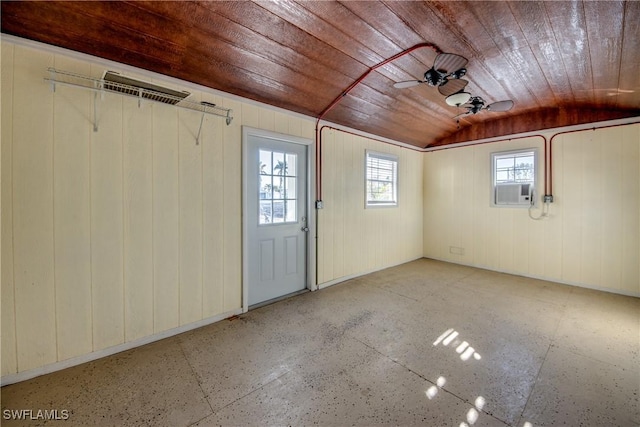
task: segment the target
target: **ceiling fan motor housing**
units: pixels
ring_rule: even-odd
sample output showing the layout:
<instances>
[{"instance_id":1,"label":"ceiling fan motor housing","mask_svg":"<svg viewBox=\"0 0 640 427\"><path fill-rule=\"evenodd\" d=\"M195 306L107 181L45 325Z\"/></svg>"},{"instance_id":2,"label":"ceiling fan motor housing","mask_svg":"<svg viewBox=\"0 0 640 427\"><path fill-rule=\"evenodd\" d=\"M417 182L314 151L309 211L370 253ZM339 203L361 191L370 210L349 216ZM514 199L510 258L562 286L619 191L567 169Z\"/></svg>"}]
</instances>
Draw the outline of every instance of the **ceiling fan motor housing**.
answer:
<instances>
[{"instance_id":1,"label":"ceiling fan motor housing","mask_svg":"<svg viewBox=\"0 0 640 427\"><path fill-rule=\"evenodd\" d=\"M469 111L473 114L475 114L481 111L484 106L484 101L482 98L478 97L473 97L470 102L471 106Z\"/></svg>"},{"instance_id":2,"label":"ceiling fan motor housing","mask_svg":"<svg viewBox=\"0 0 640 427\"><path fill-rule=\"evenodd\" d=\"M451 78L452 77L456 79L459 79L466 75L467 69L465 68L461 68L451 74Z\"/></svg>"},{"instance_id":3,"label":"ceiling fan motor housing","mask_svg":"<svg viewBox=\"0 0 640 427\"><path fill-rule=\"evenodd\" d=\"M439 86L447 80L445 78L446 74L442 73L432 68L425 72L424 76L424 80L431 86Z\"/></svg>"}]
</instances>

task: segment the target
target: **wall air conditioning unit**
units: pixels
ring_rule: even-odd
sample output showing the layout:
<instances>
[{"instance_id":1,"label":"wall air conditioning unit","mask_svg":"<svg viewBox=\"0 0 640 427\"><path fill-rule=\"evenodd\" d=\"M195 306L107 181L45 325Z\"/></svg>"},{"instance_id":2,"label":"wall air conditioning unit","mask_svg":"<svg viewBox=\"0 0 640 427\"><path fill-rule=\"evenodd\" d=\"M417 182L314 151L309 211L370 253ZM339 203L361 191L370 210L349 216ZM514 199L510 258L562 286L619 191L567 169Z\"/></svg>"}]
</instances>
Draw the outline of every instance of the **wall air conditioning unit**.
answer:
<instances>
[{"instance_id":1,"label":"wall air conditioning unit","mask_svg":"<svg viewBox=\"0 0 640 427\"><path fill-rule=\"evenodd\" d=\"M123 94L173 105L178 103L190 95L190 93L185 91L179 91L164 87L156 84L143 81L124 76L119 73L111 71L105 71L103 78L103 89Z\"/></svg>"},{"instance_id":2,"label":"wall air conditioning unit","mask_svg":"<svg viewBox=\"0 0 640 427\"><path fill-rule=\"evenodd\" d=\"M506 184L497 184L495 187L495 205L501 205L526 206L530 206L532 197L533 185L529 183L510 183Z\"/></svg>"}]
</instances>

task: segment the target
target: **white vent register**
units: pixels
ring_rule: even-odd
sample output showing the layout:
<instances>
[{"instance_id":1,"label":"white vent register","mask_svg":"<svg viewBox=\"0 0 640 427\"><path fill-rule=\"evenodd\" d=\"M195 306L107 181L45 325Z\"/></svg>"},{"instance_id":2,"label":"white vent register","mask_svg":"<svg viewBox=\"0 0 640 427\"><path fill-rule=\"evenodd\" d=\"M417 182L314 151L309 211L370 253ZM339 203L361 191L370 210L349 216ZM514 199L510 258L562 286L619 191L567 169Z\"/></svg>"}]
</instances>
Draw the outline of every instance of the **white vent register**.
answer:
<instances>
[{"instance_id":1,"label":"white vent register","mask_svg":"<svg viewBox=\"0 0 640 427\"><path fill-rule=\"evenodd\" d=\"M106 92L115 92L125 96L138 98L138 105L145 101L159 102L177 107L202 113L199 130L196 139L196 145L199 141L205 114L224 117L228 126L232 120L232 110L220 107L214 104L206 102L198 102L189 100L190 93L185 91L179 91L148 82L131 78L112 71L106 71L101 79L91 77L52 68L48 68L49 77L44 80L50 82L54 92L57 84L92 90L94 94L94 118L93 125L94 131L98 132L97 119L97 96Z\"/></svg>"}]
</instances>

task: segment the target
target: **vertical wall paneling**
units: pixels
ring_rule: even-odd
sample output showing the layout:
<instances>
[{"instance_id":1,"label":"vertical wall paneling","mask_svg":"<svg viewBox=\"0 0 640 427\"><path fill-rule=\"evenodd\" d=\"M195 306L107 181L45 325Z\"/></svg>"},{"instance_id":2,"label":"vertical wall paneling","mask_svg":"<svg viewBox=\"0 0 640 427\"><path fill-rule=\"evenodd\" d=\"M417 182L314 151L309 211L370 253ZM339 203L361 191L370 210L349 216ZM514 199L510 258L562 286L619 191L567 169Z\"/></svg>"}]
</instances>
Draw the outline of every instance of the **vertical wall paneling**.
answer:
<instances>
[{"instance_id":1,"label":"vertical wall paneling","mask_svg":"<svg viewBox=\"0 0 640 427\"><path fill-rule=\"evenodd\" d=\"M55 297L54 278L53 191L53 96L49 85L43 81L43 70L53 65L53 55L15 46L14 68L12 168L13 174L13 232L17 351L19 371L33 368L57 361Z\"/></svg>"},{"instance_id":2,"label":"vertical wall paneling","mask_svg":"<svg viewBox=\"0 0 640 427\"><path fill-rule=\"evenodd\" d=\"M245 120L245 104L229 100L225 104L226 108L231 108L234 112L234 119L230 126L223 126L223 150L224 174L223 183L224 213L224 228L223 235L224 241L223 270L224 278L224 299L223 306L225 312L242 306L242 280L241 276L242 268L242 249L241 244L242 214L241 201L242 197L241 186L242 179L241 162L241 143L242 139L241 126L245 124L249 125Z\"/></svg>"},{"instance_id":3,"label":"vertical wall paneling","mask_svg":"<svg viewBox=\"0 0 640 427\"><path fill-rule=\"evenodd\" d=\"M325 207L319 213L319 247L318 274L320 284L336 281L340 279L387 267L418 258L422 253L422 154L362 137L331 129L324 129L323 134L323 196ZM399 182L399 206L386 208L365 208L365 150L370 150L398 155ZM413 228L406 224L414 224Z\"/></svg>"},{"instance_id":4,"label":"vertical wall paneling","mask_svg":"<svg viewBox=\"0 0 640 427\"><path fill-rule=\"evenodd\" d=\"M260 127L260 108L252 104L242 104L241 108L242 120L242 124L248 126L258 128Z\"/></svg>"},{"instance_id":5,"label":"vertical wall paneling","mask_svg":"<svg viewBox=\"0 0 640 427\"><path fill-rule=\"evenodd\" d=\"M293 117L289 117L287 121L287 127L288 131L284 131L281 133L287 133L296 136L301 137L303 136L302 131L303 127L308 128L311 123L303 123L303 120L301 118Z\"/></svg>"},{"instance_id":6,"label":"vertical wall paneling","mask_svg":"<svg viewBox=\"0 0 640 427\"><path fill-rule=\"evenodd\" d=\"M548 219L541 221L530 220L526 208L490 208L490 152L535 147L539 148L539 165L543 160L541 138L529 138L425 153L424 165L424 256L519 274L635 295L640 295L640 276L638 266L640 239L639 178L640 124L594 130L588 130L558 135L553 141L553 197ZM465 248L465 257L449 254L449 247L458 244ZM544 171L540 168L537 199L542 195ZM540 209L535 209L533 215L540 215ZM470 206L466 200L474 200ZM466 238L470 232L473 239Z\"/></svg>"},{"instance_id":7,"label":"vertical wall paneling","mask_svg":"<svg viewBox=\"0 0 640 427\"><path fill-rule=\"evenodd\" d=\"M15 307L13 260L13 178L12 159L13 109L5 106L13 104L13 83L14 45L2 46L0 65L0 83L3 105L1 111L1 149L0 156L1 162L0 171L1 196L0 207L1 227L0 231L1 241L0 254L1 278L1 333L0 354L2 375L11 374L17 372Z\"/></svg>"},{"instance_id":8,"label":"vertical wall paneling","mask_svg":"<svg viewBox=\"0 0 640 427\"><path fill-rule=\"evenodd\" d=\"M520 221L525 223L521 225L526 234L524 237L524 241L527 248L527 271L529 271L531 275L539 277L545 277L544 258L545 252L543 248L545 241L545 225L542 221L528 222L529 218L521 218ZM543 191L536 192L536 197L541 206ZM539 215L539 211L534 211L534 215Z\"/></svg>"},{"instance_id":9,"label":"vertical wall paneling","mask_svg":"<svg viewBox=\"0 0 640 427\"><path fill-rule=\"evenodd\" d=\"M203 193L202 197L203 215L203 316L207 317L223 311L224 287L223 267L224 249L224 218L223 205L224 161L223 127L227 126L220 119L213 117L205 118L202 143L203 175ZM218 105L222 104L222 99L217 99L213 102Z\"/></svg>"},{"instance_id":10,"label":"vertical wall paneling","mask_svg":"<svg viewBox=\"0 0 640 427\"><path fill-rule=\"evenodd\" d=\"M327 236L332 235L333 241L327 242L327 246L330 250L329 254L332 258L332 269L330 277L343 277L347 274L345 267L345 258L346 249L344 244L345 240L346 216L346 192L338 191L340 183L345 183L347 178L347 173L342 162L344 157L344 150L346 134L341 132L334 132L335 141L333 150L330 150L333 162L343 166L334 171L335 178L332 182L333 188L332 192L333 204L330 211L334 220L332 224L322 224L330 232L324 234Z\"/></svg>"},{"instance_id":11,"label":"vertical wall paneling","mask_svg":"<svg viewBox=\"0 0 640 427\"><path fill-rule=\"evenodd\" d=\"M125 337L127 342L153 333L153 261L152 226L153 222L152 207L153 184L152 179L152 105L144 102L139 106L137 99L125 98L123 102L123 176L124 216L124 283Z\"/></svg>"},{"instance_id":12,"label":"vertical wall paneling","mask_svg":"<svg viewBox=\"0 0 640 427\"><path fill-rule=\"evenodd\" d=\"M91 134L90 164L91 178L91 268L93 335L94 351L123 343L125 339L124 328L124 229L123 126L123 96L106 93L99 105L99 131Z\"/></svg>"},{"instance_id":13,"label":"vertical wall paneling","mask_svg":"<svg viewBox=\"0 0 640 427\"><path fill-rule=\"evenodd\" d=\"M563 199L562 246L562 279L572 282L579 282L581 278L582 260L581 256L583 221L582 209L583 193L582 169L584 162L583 146L591 141L581 141L576 134L569 134L560 136L557 142L563 153L564 160L560 172L563 178L562 187L557 188L559 195Z\"/></svg>"},{"instance_id":14,"label":"vertical wall paneling","mask_svg":"<svg viewBox=\"0 0 640 427\"><path fill-rule=\"evenodd\" d=\"M77 88L60 86L56 90L54 97L53 148L53 180L55 268L55 287L57 323L57 358L61 360L91 352L93 347L92 338L92 296L91 281L90 168L92 100L93 94L87 91L78 92ZM83 62L57 57L55 67L83 74L89 74L90 66Z\"/></svg>"},{"instance_id":15,"label":"vertical wall paneling","mask_svg":"<svg viewBox=\"0 0 640 427\"><path fill-rule=\"evenodd\" d=\"M158 104L133 99L107 92L98 96L95 111L93 93L59 85L55 94L43 79L50 65L100 78L106 66L2 41L2 376L6 376L120 346L223 315L240 312L242 295L241 220L241 128L243 123L313 139L314 121L192 89L192 98L214 98L213 103L233 109L233 122L229 127L219 117L205 116L200 145L195 145L201 114ZM123 73L144 80L154 80L129 72ZM99 131L92 131L95 118Z\"/></svg>"},{"instance_id":16,"label":"vertical wall paneling","mask_svg":"<svg viewBox=\"0 0 640 427\"><path fill-rule=\"evenodd\" d=\"M563 260L562 262L563 243L564 201L562 190L564 187L564 181L563 176L560 172L563 168L565 163L563 148L553 140L553 187L551 191L554 197L554 203L550 204L549 214L550 218L542 223L544 229L543 234L544 238L540 249L543 253L544 263L544 274L540 277L558 278L562 277Z\"/></svg>"},{"instance_id":17,"label":"vertical wall paneling","mask_svg":"<svg viewBox=\"0 0 640 427\"><path fill-rule=\"evenodd\" d=\"M469 251L468 256L477 260L478 265L483 266L488 266L490 260L496 257L489 252L491 238L491 234L496 227L491 221L491 216L489 215L490 191L487 176L490 176L490 163L485 150L473 150L473 163L474 165L472 179L478 185L472 193L474 214L476 219L476 225L473 229L472 251ZM483 183L487 183L487 188L482 188ZM425 157L432 158L428 153Z\"/></svg>"},{"instance_id":18,"label":"vertical wall paneling","mask_svg":"<svg viewBox=\"0 0 640 427\"><path fill-rule=\"evenodd\" d=\"M154 331L158 332L179 326L179 235L179 158L178 135L178 110L170 106L155 104L153 108L153 155L152 159L153 169L153 207L153 297Z\"/></svg>"},{"instance_id":19,"label":"vertical wall paneling","mask_svg":"<svg viewBox=\"0 0 640 427\"><path fill-rule=\"evenodd\" d=\"M601 159L602 151L602 132L591 132L572 135L576 139L581 137L589 149L582 149L582 157L581 178L583 188L581 208L582 218L580 259L582 260L580 271L580 279L589 277L596 283L602 283L601 274L600 252L603 233L603 211L608 208L614 208L605 206L603 182L604 178ZM583 262L590 259L592 262ZM610 130L607 134L611 134Z\"/></svg>"},{"instance_id":20,"label":"vertical wall paneling","mask_svg":"<svg viewBox=\"0 0 640 427\"><path fill-rule=\"evenodd\" d=\"M270 131L275 131L276 121L275 117L276 113L275 111L261 108L258 108L258 128L263 129Z\"/></svg>"},{"instance_id":21,"label":"vertical wall paneling","mask_svg":"<svg viewBox=\"0 0 640 427\"><path fill-rule=\"evenodd\" d=\"M289 128L289 122L288 117L284 113L278 112L273 112L274 118L274 131L279 133L286 134L290 134L294 135Z\"/></svg>"},{"instance_id":22,"label":"vertical wall paneling","mask_svg":"<svg viewBox=\"0 0 640 427\"><path fill-rule=\"evenodd\" d=\"M195 112L180 110L179 115L179 179L180 211L180 325L193 322L202 318L202 208L202 144L196 145L196 138L201 117Z\"/></svg>"},{"instance_id":23,"label":"vertical wall paneling","mask_svg":"<svg viewBox=\"0 0 640 427\"><path fill-rule=\"evenodd\" d=\"M341 167L345 170L344 191L345 194L355 195L344 200L345 209L344 210L345 232L344 240L345 254L359 254L358 257L349 256L345 257L345 273L348 275L352 274L360 269L357 263L362 259L362 253L358 246L358 242L350 238L353 232L358 233L355 228L358 227L361 215L357 216L354 214L363 208L363 204L359 204L363 199L363 197L358 197L358 186L364 185L359 176L357 167L353 167L354 161L354 146L353 137L350 135L344 137L342 165L336 162L336 167ZM331 171L326 163L324 163L323 179L327 181L335 175L335 171ZM336 209L334 205L331 209ZM332 251L329 247L328 251Z\"/></svg>"},{"instance_id":24,"label":"vertical wall paneling","mask_svg":"<svg viewBox=\"0 0 640 427\"><path fill-rule=\"evenodd\" d=\"M623 195L622 206L622 273L621 277L622 283L621 288L631 292L638 292L640 280L640 243L640 124L633 127L627 127L623 128L622 147L623 152L622 161L622 174L621 191Z\"/></svg>"},{"instance_id":25,"label":"vertical wall paneling","mask_svg":"<svg viewBox=\"0 0 640 427\"><path fill-rule=\"evenodd\" d=\"M600 199L597 203L597 208L601 212L600 221L601 232L599 242L594 245L599 253L594 253L595 259L600 259L597 268L601 276L601 283L608 287L617 288L621 287L622 261L622 241L623 209L622 176L623 172L622 167L623 159L622 152L623 128L613 128L606 135L600 132L600 150L598 154L599 162L601 166Z\"/></svg>"},{"instance_id":26,"label":"vertical wall paneling","mask_svg":"<svg viewBox=\"0 0 640 427\"><path fill-rule=\"evenodd\" d=\"M324 229L333 230L334 226L333 218L336 212L332 209L327 209L327 207L335 205L333 198L336 193L332 187L333 182L329 181L323 180L323 201L325 209L318 211L318 225L319 229L318 240L318 263L319 267L318 274L318 280L320 284L326 281L325 277L332 277L333 273L333 258L329 252L333 245L335 237L333 233L327 233L323 232ZM336 144L332 130L323 130L323 163L329 165L335 164L336 159L332 156L335 153L336 149L326 149L330 145Z\"/></svg>"}]
</instances>

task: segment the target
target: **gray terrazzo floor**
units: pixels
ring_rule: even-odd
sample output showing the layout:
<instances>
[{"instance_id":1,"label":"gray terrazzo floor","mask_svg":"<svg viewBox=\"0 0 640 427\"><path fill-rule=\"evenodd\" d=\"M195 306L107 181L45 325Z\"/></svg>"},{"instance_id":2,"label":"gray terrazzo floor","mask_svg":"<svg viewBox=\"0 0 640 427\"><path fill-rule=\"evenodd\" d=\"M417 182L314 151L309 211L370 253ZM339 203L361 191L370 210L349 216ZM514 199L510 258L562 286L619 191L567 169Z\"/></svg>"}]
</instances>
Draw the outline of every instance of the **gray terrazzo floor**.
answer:
<instances>
[{"instance_id":1,"label":"gray terrazzo floor","mask_svg":"<svg viewBox=\"0 0 640 427\"><path fill-rule=\"evenodd\" d=\"M234 320L227 320L106 358L2 388L2 409L68 409L69 419L49 422L45 425L76 426L214 426L312 425L535 426L640 426L640 299L622 296L435 261L422 259L253 310ZM40 425L3 419L2 425Z\"/></svg>"}]
</instances>

